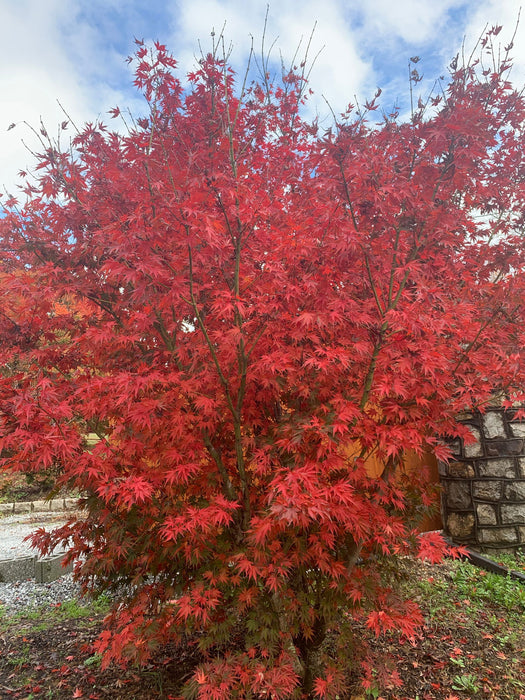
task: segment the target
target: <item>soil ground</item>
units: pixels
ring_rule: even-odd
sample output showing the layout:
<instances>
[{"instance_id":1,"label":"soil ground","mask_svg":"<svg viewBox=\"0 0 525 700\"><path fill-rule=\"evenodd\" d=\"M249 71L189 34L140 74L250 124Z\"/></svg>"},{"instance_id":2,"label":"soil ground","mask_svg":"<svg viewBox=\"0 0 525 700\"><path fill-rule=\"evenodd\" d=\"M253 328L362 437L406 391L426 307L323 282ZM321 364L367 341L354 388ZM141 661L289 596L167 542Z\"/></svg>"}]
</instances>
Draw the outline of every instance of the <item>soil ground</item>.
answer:
<instances>
[{"instance_id":1,"label":"soil ground","mask_svg":"<svg viewBox=\"0 0 525 700\"><path fill-rule=\"evenodd\" d=\"M401 688L389 687L388 680L367 695L359 687L359 679L355 677L355 689L343 700L372 698L388 700L525 700L525 626L520 624L520 613L512 614L497 602L475 605L468 599L453 577L455 562L446 561L432 567L416 561L407 561L404 579L420 583L414 592L425 614L426 623L417 639L402 644L395 634L380 640L368 639L375 651L386 655L404 683ZM95 607L82 608L73 603L27 615L0 619L0 699L5 700L68 700L72 698L95 700L154 700L176 698L182 682L199 660L190 642L184 649L167 649L145 668L124 670L117 668L101 670L99 657L93 653L92 644L101 628L103 613ZM474 576L484 576L476 570Z\"/></svg>"},{"instance_id":2,"label":"soil ground","mask_svg":"<svg viewBox=\"0 0 525 700\"><path fill-rule=\"evenodd\" d=\"M525 700L525 608L509 613L509 606L494 598L481 603L470 598L453 577L458 563L447 560L438 565L431 566L418 561L406 560L403 576L408 597L416 598L425 615L425 624L416 640L402 643L398 636L392 634L376 641L366 629L359 630L375 653L389 660L390 667L399 674L404 685L398 689L387 680L365 694L356 671L350 672L354 690L344 700ZM92 645L101 630L104 613L95 605L72 602L11 617L0 617L0 700L69 700L74 697L89 700L168 700L178 697L181 684L200 660L190 640L185 648L167 648L144 669L112 667L103 671ZM0 500L32 500L45 497L50 483L43 475L29 481L21 474L0 474ZM484 573L472 567L469 576L483 584Z\"/></svg>"}]
</instances>

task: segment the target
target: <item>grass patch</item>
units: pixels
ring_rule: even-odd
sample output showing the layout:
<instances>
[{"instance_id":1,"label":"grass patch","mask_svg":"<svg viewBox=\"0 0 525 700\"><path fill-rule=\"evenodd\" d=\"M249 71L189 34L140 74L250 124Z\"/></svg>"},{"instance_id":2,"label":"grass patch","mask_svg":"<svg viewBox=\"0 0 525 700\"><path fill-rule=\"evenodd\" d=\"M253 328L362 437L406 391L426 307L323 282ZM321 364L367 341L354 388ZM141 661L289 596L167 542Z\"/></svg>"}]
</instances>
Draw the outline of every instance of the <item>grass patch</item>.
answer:
<instances>
[{"instance_id":1,"label":"grass patch","mask_svg":"<svg viewBox=\"0 0 525 700\"><path fill-rule=\"evenodd\" d=\"M93 600L73 599L53 605L43 605L37 606L29 605L21 610L9 615L4 606L0 606L0 631L5 632L18 624L22 624L33 632L48 630L58 623L63 621L89 619L106 615L111 607L111 602L108 596L102 595Z\"/></svg>"},{"instance_id":2,"label":"grass patch","mask_svg":"<svg viewBox=\"0 0 525 700\"><path fill-rule=\"evenodd\" d=\"M487 603L498 606L512 615L516 614L520 616L525 612L525 584L511 578L510 575L504 576L478 569L465 562L461 562L457 566L452 579L459 595L469 599L471 609L478 610L484 607Z\"/></svg>"}]
</instances>

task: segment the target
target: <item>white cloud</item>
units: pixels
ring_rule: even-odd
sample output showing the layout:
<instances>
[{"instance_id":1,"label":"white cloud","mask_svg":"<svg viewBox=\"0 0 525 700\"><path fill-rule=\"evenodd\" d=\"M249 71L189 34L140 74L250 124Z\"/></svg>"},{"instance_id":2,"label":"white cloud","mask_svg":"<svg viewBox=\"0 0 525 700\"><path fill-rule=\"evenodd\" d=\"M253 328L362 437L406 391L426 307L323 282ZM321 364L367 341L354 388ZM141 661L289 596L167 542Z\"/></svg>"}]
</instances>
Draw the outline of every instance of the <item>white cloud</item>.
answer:
<instances>
[{"instance_id":1,"label":"white cloud","mask_svg":"<svg viewBox=\"0 0 525 700\"><path fill-rule=\"evenodd\" d=\"M364 23L363 34L371 36L376 40L398 41L400 39L415 46L434 40L439 36L443 41L443 33L449 20L450 11L466 4L466 0L399 0L395 3L391 0L369 0L360 6L358 14L361 14Z\"/></svg>"},{"instance_id":2,"label":"white cloud","mask_svg":"<svg viewBox=\"0 0 525 700\"><path fill-rule=\"evenodd\" d=\"M19 181L16 174L19 170L31 169L35 162L22 141L33 151L41 150L38 140L25 122L38 130L41 119L52 137L57 134L58 126L66 118L58 103L60 102L79 128L87 121L92 120L122 99L122 92L103 79L103 67L120 60L123 64L123 57L103 53L93 35L95 30L76 18L82 0L70 0L69 4L58 0L19 0L17 3L0 3L0 24L3 30L0 52L0 93L2 97L2 108L0 122L0 190L6 189L14 194ZM73 43L77 48L73 56L70 48ZM96 84L92 80L93 73L98 73ZM10 124L16 124L16 128L7 130ZM73 131L71 126L65 136Z\"/></svg>"},{"instance_id":3,"label":"white cloud","mask_svg":"<svg viewBox=\"0 0 525 700\"><path fill-rule=\"evenodd\" d=\"M260 57L261 41L268 0L128 0L19 0L0 3L0 25L3 31L0 53L0 90L3 98L0 125L0 184L14 190L15 173L33 161L20 142L23 136L33 148L35 141L23 121L38 127L40 116L53 134L64 117L56 101L60 101L79 125L103 115L112 105L131 106L134 113L143 109L143 103L131 86L132 76L123 59L133 50L133 36L165 42L179 61L182 74L193 67L199 55L199 39L205 52L211 47L210 32L224 29L227 47L232 43L231 61L241 73L253 42L256 55ZM503 24L502 43L509 42L522 0L326 0L282 0L271 2L265 39L267 50L275 39L274 68L279 68L279 50L288 65L301 41L301 57L315 25L309 56L310 61L317 56L309 81L315 93L309 110L329 114L321 95L325 96L337 113L358 95L361 101L371 96L378 85L386 89L383 105L388 109L396 99L407 100L407 58L419 53L425 78L440 74L467 36L467 48L487 24ZM512 54L517 62L513 76L517 82L525 81L525 11ZM18 128L6 131L10 123L19 123ZM429 87L422 83L423 92Z\"/></svg>"},{"instance_id":4,"label":"white cloud","mask_svg":"<svg viewBox=\"0 0 525 700\"><path fill-rule=\"evenodd\" d=\"M300 19L293 20L293 11L291 7L289 16L278 15L279 36L285 38L285 48L287 56L291 59L294 48L302 37L307 39L317 17L310 60L314 59L319 49L311 75L311 81L314 93L323 95L337 112L346 109L348 102L353 100L355 96L375 90L374 75L371 60L363 57L360 49L358 36L349 23L345 21L341 3L327 2L320 8L318 3L310 1L303 5Z\"/></svg>"},{"instance_id":5,"label":"white cloud","mask_svg":"<svg viewBox=\"0 0 525 700\"><path fill-rule=\"evenodd\" d=\"M15 171L32 159L19 141L24 136L33 147L36 141L21 122L25 121L37 127L40 117L55 124L64 118L55 100L68 95L68 106L77 116L86 110L82 97L71 78L66 58L60 48L61 43L56 21L62 14L61 3L55 0L44 4L25 1L17 3L4 3L0 8L0 21L3 31L0 59L0 89L2 96L2 109L0 125L1 183L12 188ZM7 131L8 126L13 123L19 124L16 130Z\"/></svg>"},{"instance_id":6,"label":"white cloud","mask_svg":"<svg viewBox=\"0 0 525 700\"><path fill-rule=\"evenodd\" d=\"M525 81L525 8L522 9L519 25L516 25L522 4L522 0L481 0L476 6L469 18L465 33L467 38L466 46L469 48L473 46L484 30L493 26L503 26L501 33L494 40L495 47L500 49L503 55L506 44L510 43L512 36L516 30L514 45L510 52L514 65L512 73L512 79L516 85L522 85Z\"/></svg>"},{"instance_id":7,"label":"white cloud","mask_svg":"<svg viewBox=\"0 0 525 700\"><path fill-rule=\"evenodd\" d=\"M358 36L344 17L344 3L333 0L326 0L322 4L314 0L305 0L299 5L293 0L282 0L278 5L270 6L264 46L268 49L276 41L272 54L276 65L280 60L280 53L285 63L289 67L299 46L298 60L302 59L313 30L313 35L308 57L311 62L317 55L310 77L311 83L317 96L315 103L322 111L327 112L322 95L338 110L344 109L353 95L361 93L373 83L372 61L363 59L359 51ZM194 0L190 2L179 2L173 10L173 17L177 24L173 43L182 71L189 70L199 56L196 47L198 38L205 53L211 46L210 33L212 29L218 34L224 29L227 47L232 46L231 58L238 71L243 71L253 41L256 57L260 58L262 37L266 12L266 2L255 0L231 0L224 2L217 0Z\"/></svg>"}]
</instances>

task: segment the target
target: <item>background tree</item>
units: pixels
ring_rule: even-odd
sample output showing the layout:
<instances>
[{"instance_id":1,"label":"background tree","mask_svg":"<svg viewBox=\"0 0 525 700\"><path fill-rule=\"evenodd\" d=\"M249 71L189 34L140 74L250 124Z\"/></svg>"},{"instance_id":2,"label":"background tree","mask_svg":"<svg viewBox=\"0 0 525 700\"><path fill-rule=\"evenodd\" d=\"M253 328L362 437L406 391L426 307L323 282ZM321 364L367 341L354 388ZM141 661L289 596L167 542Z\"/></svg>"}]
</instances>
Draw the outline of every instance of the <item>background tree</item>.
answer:
<instances>
[{"instance_id":1,"label":"background tree","mask_svg":"<svg viewBox=\"0 0 525 700\"><path fill-rule=\"evenodd\" d=\"M496 389L512 394L523 386L522 347L523 285L524 103L506 79L510 64L506 59L486 71L477 62L453 68L447 88L405 120L386 114L374 125L375 100L361 114L351 108L326 133L300 117L306 82L297 73L236 88L232 69L214 54L203 59L184 90L174 74L175 62L161 44L151 52L140 43L136 57L136 84L148 100L149 112L124 135L91 123L73 138L71 151L60 150L44 133L34 183L26 185L27 202L20 208L11 198L2 226L1 358L14 370L0 376L0 414L4 463L26 471L60 464L59 484L81 490L85 517L35 539L43 553L59 542L69 545L84 591L119 590L118 600L97 645L106 662L131 657L143 662L163 642L186 644L193 633L204 660L185 687L185 697L334 697L345 690L347 661L358 651L352 641L359 618L378 633L394 628L412 634L420 619L415 604L400 599L383 578L384 560L414 550L434 560L444 549L437 535L417 537L408 516L413 497L427 504L425 471L406 480L396 465L406 450L432 449L446 459L445 436L466 435L454 419L459 410L484 406ZM388 465L381 479L369 477L364 462L373 453ZM94 448L85 443L89 432L100 437Z\"/></svg>"}]
</instances>

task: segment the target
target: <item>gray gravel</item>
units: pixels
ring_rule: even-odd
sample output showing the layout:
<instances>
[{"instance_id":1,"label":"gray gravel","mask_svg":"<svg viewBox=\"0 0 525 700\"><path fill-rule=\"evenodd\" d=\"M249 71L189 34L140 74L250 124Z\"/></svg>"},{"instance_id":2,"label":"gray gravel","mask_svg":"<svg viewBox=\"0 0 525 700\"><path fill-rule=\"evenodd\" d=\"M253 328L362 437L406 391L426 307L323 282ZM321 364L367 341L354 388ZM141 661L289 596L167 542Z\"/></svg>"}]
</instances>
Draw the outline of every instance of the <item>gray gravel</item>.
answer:
<instances>
[{"instance_id":1,"label":"gray gravel","mask_svg":"<svg viewBox=\"0 0 525 700\"><path fill-rule=\"evenodd\" d=\"M28 608L38 608L44 606L54 606L65 601L79 597L79 586L72 580L72 574L68 574L50 583L39 584L34 581L29 581L10 583L0 583L0 608L3 614L11 615Z\"/></svg>"},{"instance_id":2,"label":"gray gravel","mask_svg":"<svg viewBox=\"0 0 525 700\"><path fill-rule=\"evenodd\" d=\"M33 580L10 583L0 583L0 604L3 614L13 614L27 607L40 607L46 605L54 605L79 596L79 585L74 583L71 574L67 574L50 583L40 584ZM30 543L23 541L25 537L41 527L51 530L65 523L71 514L58 513L18 514L0 518L0 559L8 559L20 556L35 555L36 551L32 549ZM59 553L61 549L56 549L54 553Z\"/></svg>"},{"instance_id":3,"label":"gray gravel","mask_svg":"<svg viewBox=\"0 0 525 700\"><path fill-rule=\"evenodd\" d=\"M52 530L66 523L68 519L67 514L61 513L36 513L34 514L20 514L5 516L0 519L0 559L7 559L22 556L37 554L36 550L32 549L30 542L24 542L24 538L38 529L42 527L47 530ZM56 553L62 551L57 548Z\"/></svg>"}]
</instances>

